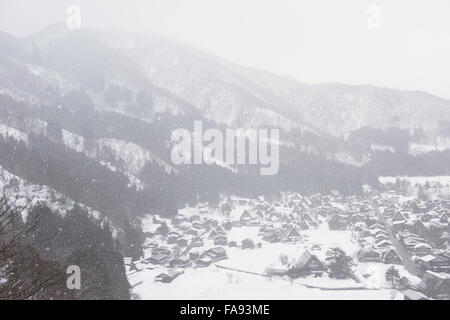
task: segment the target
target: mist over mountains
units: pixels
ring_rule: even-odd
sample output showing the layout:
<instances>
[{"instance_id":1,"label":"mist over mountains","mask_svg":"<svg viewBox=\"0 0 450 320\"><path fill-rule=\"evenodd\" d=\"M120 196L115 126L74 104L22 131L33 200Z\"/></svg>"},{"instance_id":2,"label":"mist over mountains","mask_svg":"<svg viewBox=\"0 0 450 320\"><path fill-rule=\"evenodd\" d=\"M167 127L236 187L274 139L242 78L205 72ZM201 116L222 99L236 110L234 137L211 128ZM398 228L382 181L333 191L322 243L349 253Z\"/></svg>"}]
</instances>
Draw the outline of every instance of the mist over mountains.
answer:
<instances>
[{"instance_id":1,"label":"mist over mountains","mask_svg":"<svg viewBox=\"0 0 450 320\"><path fill-rule=\"evenodd\" d=\"M109 30L87 30L69 31L60 25L53 25L28 38L20 39L5 33L0 34L0 186L13 186L18 196L37 199L56 210L72 212L70 208L75 203L101 221L107 220L122 242L123 249L139 242L139 230L130 231L134 220L145 214L157 214L168 217L173 216L186 203L201 201L217 202L219 194L270 195L285 189L305 193L337 191L344 193L359 193L364 183L377 187L379 175L444 175L450 173L450 101L425 93L366 86L353 86L335 83L306 84L290 78L243 67L166 39ZM280 169L276 176L259 176L259 169L248 165L232 166L224 164L174 166L170 159L170 133L177 128L193 129L194 120L203 120L204 126L223 130L230 128L281 128ZM119 248L109 244L113 253ZM113 241L105 235L108 243Z\"/></svg>"}]
</instances>

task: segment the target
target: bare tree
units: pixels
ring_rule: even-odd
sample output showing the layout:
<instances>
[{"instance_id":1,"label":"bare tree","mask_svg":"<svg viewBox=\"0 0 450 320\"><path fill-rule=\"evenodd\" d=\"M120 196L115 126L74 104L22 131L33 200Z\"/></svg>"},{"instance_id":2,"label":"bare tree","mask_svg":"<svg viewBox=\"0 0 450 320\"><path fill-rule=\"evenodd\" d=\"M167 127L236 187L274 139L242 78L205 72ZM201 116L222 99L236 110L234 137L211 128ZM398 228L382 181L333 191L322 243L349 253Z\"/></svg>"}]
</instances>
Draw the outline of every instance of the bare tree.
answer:
<instances>
[{"instance_id":1,"label":"bare tree","mask_svg":"<svg viewBox=\"0 0 450 320\"><path fill-rule=\"evenodd\" d=\"M65 281L65 275L60 269L58 264L48 260L42 259L34 248L33 233L38 226L40 215L38 214L24 222L24 217L29 207L28 203L24 205L19 205L17 196L12 196L10 190L3 190L0 199L0 280L0 299L11 299L16 300L40 298L49 293L51 290Z\"/></svg>"}]
</instances>

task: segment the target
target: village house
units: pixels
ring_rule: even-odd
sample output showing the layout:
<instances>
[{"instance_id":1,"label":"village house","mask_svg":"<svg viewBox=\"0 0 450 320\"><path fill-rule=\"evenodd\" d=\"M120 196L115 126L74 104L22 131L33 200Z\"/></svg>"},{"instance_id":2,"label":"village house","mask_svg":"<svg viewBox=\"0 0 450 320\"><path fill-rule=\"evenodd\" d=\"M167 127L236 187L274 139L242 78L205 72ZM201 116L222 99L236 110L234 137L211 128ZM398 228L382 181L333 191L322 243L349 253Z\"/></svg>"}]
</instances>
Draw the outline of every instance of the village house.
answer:
<instances>
[{"instance_id":1,"label":"village house","mask_svg":"<svg viewBox=\"0 0 450 320\"><path fill-rule=\"evenodd\" d=\"M287 231L285 237L284 236L285 241L291 242L295 242L300 241L302 240L302 236L301 236L299 231L294 227L292 227L294 226L290 227L289 231Z\"/></svg>"},{"instance_id":2,"label":"village house","mask_svg":"<svg viewBox=\"0 0 450 320\"><path fill-rule=\"evenodd\" d=\"M339 214L335 214L329 219L328 223L330 231L331 230L346 230L348 225L348 217L344 215Z\"/></svg>"},{"instance_id":3,"label":"village house","mask_svg":"<svg viewBox=\"0 0 450 320\"><path fill-rule=\"evenodd\" d=\"M281 241L280 240L279 231L272 230L270 231L265 231L262 235L263 240L273 243Z\"/></svg>"},{"instance_id":4,"label":"village house","mask_svg":"<svg viewBox=\"0 0 450 320\"><path fill-rule=\"evenodd\" d=\"M433 219L439 219L437 212L433 211L428 211L430 212L423 213L420 218L421 221L425 223L431 221Z\"/></svg>"},{"instance_id":5,"label":"village house","mask_svg":"<svg viewBox=\"0 0 450 320\"><path fill-rule=\"evenodd\" d=\"M300 230L309 230L310 228L310 226L308 222L304 220L303 220L299 222L298 221L297 225Z\"/></svg>"},{"instance_id":6,"label":"village house","mask_svg":"<svg viewBox=\"0 0 450 320\"><path fill-rule=\"evenodd\" d=\"M191 235L195 237L198 236L199 232L198 234L198 230L191 228L187 231L188 236L189 235Z\"/></svg>"},{"instance_id":7,"label":"village house","mask_svg":"<svg viewBox=\"0 0 450 320\"><path fill-rule=\"evenodd\" d=\"M203 256L196 260L196 265L200 267L206 267L210 265L213 261L213 259L209 256Z\"/></svg>"},{"instance_id":8,"label":"village house","mask_svg":"<svg viewBox=\"0 0 450 320\"><path fill-rule=\"evenodd\" d=\"M428 230L424 224L421 220L416 220L414 223L412 231L417 234L423 237L426 237L428 234Z\"/></svg>"},{"instance_id":9,"label":"village house","mask_svg":"<svg viewBox=\"0 0 450 320\"><path fill-rule=\"evenodd\" d=\"M414 254L420 256L424 256L429 254L432 248L431 246L425 243L419 243L414 246Z\"/></svg>"},{"instance_id":10,"label":"village house","mask_svg":"<svg viewBox=\"0 0 450 320\"><path fill-rule=\"evenodd\" d=\"M355 224L359 222L364 222L365 220L365 216L359 213L355 213L357 214L352 214L351 218L351 222L354 224Z\"/></svg>"},{"instance_id":11,"label":"village house","mask_svg":"<svg viewBox=\"0 0 450 320\"><path fill-rule=\"evenodd\" d=\"M152 257L147 258L145 261L156 265L160 265L164 264L169 261L170 257L168 254L160 253L154 253L150 256Z\"/></svg>"},{"instance_id":12,"label":"village house","mask_svg":"<svg viewBox=\"0 0 450 320\"><path fill-rule=\"evenodd\" d=\"M404 223L408 220L407 219L402 212L399 211L395 213L391 220L391 223L397 222L401 222Z\"/></svg>"},{"instance_id":13,"label":"village house","mask_svg":"<svg viewBox=\"0 0 450 320\"><path fill-rule=\"evenodd\" d=\"M189 258L191 261L195 261L199 259L200 257L200 253L197 251L192 251L190 252L189 253Z\"/></svg>"},{"instance_id":14,"label":"village house","mask_svg":"<svg viewBox=\"0 0 450 320\"><path fill-rule=\"evenodd\" d=\"M195 221L192 223L192 227L196 229L202 229L204 228L204 224L200 221Z\"/></svg>"},{"instance_id":15,"label":"village house","mask_svg":"<svg viewBox=\"0 0 450 320\"><path fill-rule=\"evenodd\" d=\"M406 229L407 223L408 222L404 221L400 220L402 221L396 221L392 222L391 227L392 231L395 233L399 232Z\"/></svg>"},{"instance_id":16,"label":"village house","mask_svg":"<svg viewBox=\"0 0 450 320\"><path fill-rule=\"evenodd\" d=\"M369 226L370 231L371 230L381 230L385 231L385 227L377 222L374 223Z\"/></svg>"},{"instance_id":17,"label":"village house","mask_svg":"<svg viewBox=\"0 0 450 320\"><path fill-rule=\"evenodd\" d=\"M294 266L289 270L289 274L294 277L304 276L311 274L321 274L327 270L327 268L316 256L311 254L307 249L296 262Z\"/></svg>"},{"instance_id":18,"label":"village house","mask_svg":"<svg viewBox=\"0 0 450 320\"><path fill-rule=\"evenodd\" d=\"M166 246L160 246L158 247L153 249L152 251L152 255L154 255L158 253L160 253L168 255L172 254L171 253L171 249Z\"/></svg>"},{"instance_id":19,"label":"village house","mask_svg":"<svg viewBox=\"0 0 450 320\"><path fill-rule=\"evenodd\" d=\"M179 256L181 257L176 257L171 260L170 261L169 263L170 267L180 267L185 268L189 266L191 262L187 256Z\"/></svg>"},{"instance_id":20,"label":"village house","mask_svg":"<svg viewBox=\"0 0 450 320\"><path fill-rule=\"evenodd\" d=\"M198 221L202 220L201 219L199 215L195 214L189 217L189 221L193 223L193 222Z\"/></svg>"},{"instance_id":21,"label":"village house","mask_svg":"<svg viewBox=\"0 0 450 320\"><path fill-rule=\"evenodd\" d=\"M166 273L162 273L155 277L155 281L166 283L170 283L171 282L180 275L184 273L184 271L179 269L171 269Z\"/></svg>"},{"instance_id":22,"label":"village house","mask_svg":"<svg viewBox=\"0 0 450 320\"><path fill-rule=\"evenodd\" d=\"M256 216L252 215L248 210L244 210L239 219L241 225L250 225L256 220Z\"/></svg>"},{"instance_id":23,"label":"village house","mask_svg":"<svg viewBox=\"0 0 450 320\"><path fill-rule=\"evenodd\" d=\"M382 248L391 247L392 245L392 243L388 240L378 240L380 241L375 241L375 244L374 244L376 248Z\"/></svg>"},{"instance_id":24,"label":"village house","mask_svg":"<svg viewBox=\"0 0 450 320\"><path fill-rule=\"evenodd\" d=\"M176 234L172 234L168 236L167 240L167 244L174 244L178 241L176 240L180 237Z\"/></svg>"},{"instance_id":25,"label":"village house","mask_svg":"<svg viewBox=\"0 0 450 320\"><path fill-rule=\"evenodd\" d=\"M402 264L402 259L394 248L391 248L383 252L382 259L385 264Z\"/></svg>"},{"instance_id":26,"label":"village house","mask_svg":"<svg viewBox=\"0 0 450 320\"><path fill-rule=\"evenodd\" d=\"M178 238L176 242L177 246L181 248L182 247L187 247L188 245L188 239L184 238Z\"/></svg>"},{"instance_id":27,"label":"village house","mask_svg":"<svg viewBox=\"0 0 450 320\"><path fill-rule=\"evenodd\" d=\"M277 222L281 220L282 216L283 215L279 212L275 210L271 210L268 214L266 219L269 221L273 222Z\"/></svg>"},{"instance_id":28,"label":"village house","mask_svg":"<svg viewBox=\"0 0 450 320\"><path fill-rule=\"evenodd\" d=\"M254 243L252 239L247 239L249 238L245 239L242 242L241 248L244 249L253 249L255 247Z\"/></svg>"},{"instance_id":29,"label":"village house","mask_svg":"<svg viewBox=\"0 0 450 320\"><path fill-rule=\"evenodd\" d=\"M199 238L196 238L192 240L192 242L191 246L194 247L200 247L204 246L204 242L203 240Z\"/></svg>"},{"instance_id":30,"label":"village house","mask_svg":"<svg viewBox=\"0 0 450 320\"><path fill-rule=\"evenodd\" d=\"M213 229L210 233L208 237L209 239L213 239L217 237L218 236L222 236L226 235L226 231L222 228L220 227L216 227L218 228Z\"/></svg>"},{"instance_id":31,"label":"village house","mask_svg":"<svg viewBox=\"0 0 450 320\"><path fill-rule=\"evenodd\" d=\"M180 224L188 221L188 220L185 216L181 215L178 215L174 216L171 220L172 224L176 226L176 225L180 225Z\"/></svg>"},{"instance_id":32,"label":"village house","mask_svg":"<svg viewBox=\"0 0 450 320\"><path fill-rule=\"evenodd\" d=\"M359 261L362 262L381 262L382 260L382 255L381 251L371 248L367 249L363 249L358 252L357 256Z\"/></svg>"},{"instance_id":33,"label":"village house","mask_svg":"<svg viewBox=\"0 0 450 320\"><path fill-rule=\"evenodd\" d=\"M223 235L220 235L220 234L214 238L214 245L227 245L227 237Z\"/></svg>"},{"instance_id":34,"label":"village house","mask_svg":"<svg viewBox=\"0 0 450 320\"><path fill-rule=\"evenodd\" d=\"M365 224L363 223L357 223L352 227L352 231L355 232L361 233L367 230Z\"/></svg>"},{"instance_id":35,"label":"village house","mask_svg":"<svg viewBox=\"0 0 450 320\"><path fill-rule=\"evenodd\" d=\"M443 272L450 273L450 260L443 257L430 254L420 257L416 257L415 262L418 268L419 268L425 271L426 270L430 270L436 272Z\"/></svg>"},{"instance_id":36,"label":"village house","mask_svg":"<svg viewBox=\"0 0 450 320\"><path fill-rule=\"evenodd\" d=\"M222 247L220 246L216 246L206 251L201 255L210 257L213 261L217 261L222 260L227 258L226 250Z\"/></svg>"},{"instance_id":37,"label":"village house","mask_svg":"<svg viewBox=\"0 0 450 320\"><path fill-rule=\"evenodd\" d=\"M386 233L382 232L380 233L379 233L374 236L375 240L375 241L388 240L389 238L389 237Z\"/></svg>"},{"instance_id":38,"label":"village house","mask_svg":"<svg viewBox=\"0 0 450 320\"><path fill-rule=\"evenodd\" d=\"M421 282L419 283L418 287L420 291L424 291L433 292L434 294L433 298L438 299L450 299L450 274L446 273L439 273L427 270L422 278Z\"/></svg>"},{"instance_id":39,"label":"village house","mask_svg":"<svg viewBox=\"0 0 450 320\"><path fill-rule=\"evenodd\" d=\"M256 216L261 220L265 219L266 214L266 210L260 207L258 207L254 213L255 217Z\"/></svg>"},{"instance_id":40,"label":"village house","mask_svg":"<svg viewBox=\"0 0 450 320\"><path fill-rule=\"evenodd\" d=\"M237 245L236 241L229 241L228 246L231 247L237 247Z\"/></svg>"}]
</instances>

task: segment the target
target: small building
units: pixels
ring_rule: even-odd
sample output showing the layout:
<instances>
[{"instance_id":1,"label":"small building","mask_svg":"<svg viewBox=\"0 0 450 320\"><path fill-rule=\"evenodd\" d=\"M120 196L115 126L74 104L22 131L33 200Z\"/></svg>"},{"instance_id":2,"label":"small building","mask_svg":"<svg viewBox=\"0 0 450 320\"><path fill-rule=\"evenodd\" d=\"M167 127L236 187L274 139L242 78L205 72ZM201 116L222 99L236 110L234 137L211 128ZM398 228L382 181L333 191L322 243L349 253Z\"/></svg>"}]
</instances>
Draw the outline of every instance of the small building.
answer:
<instances>
[{"instance_id":1,"label":"small building","mask_svg":"<svg viewBox=\"0 0 450 320\"><path fill-rule=\"evenodd\" d=\"M237 245L236 241L230 241L228 244L229 247L237 247Z\"/></svg>"},{"instance_id":2,"label":"small building","mask_svg":"<svg viewBox=\"0 0 450 320\"><path fill-rule=\"evenodd\" d=\"M418 267L423 270L430 270L434 272L441 272L450 273L450 260L436 255L429 254L424 256L418 257L415 260L417 267Z\"/></svg>"},{"instance_id":3,"label":"small building","mask_svg":"<svg viewBox=\"0 0 450 320\"><path fill-rule=\"evenodd\" d=\"M402 260L400 256L394 248L392 248L385 251L384 250L383 257L383 262L387 264L402 264Z\"/></svg>"},{"instance_id":4,"label":"small building","mask_svg":"<svg viewBox=\"0 0 450 320\"><path fill-rule=\"evenodd\" d=\"M347 216L339 214L332 215L328 222L329 228L331 230L346 230L348 225L348 221Z\"/></svg>"},{"instance_id":5,"label":"small building","mask_svg":"<svg viewBox=\"0 0 450 320\"><path fill-rule=\"evenodd\" d=\"M310 274L319 274L327 271L327 267L314 255L312 255L307 249L298 260L295 264L294 267L289 270L289 275L296 277L302 276Z\"/></svg>"},{"instance_id":6,"label":"small building","mask_svg":"<svg viewBox=\"0 0 450 320\"><path fill-rule=\"evenodd\" d=\"M301 241L302 239L302 237L300 233L295 227L291 227L289 231L286 234L285 239L292 242ZM264 238L264 235L263 236Z\"/></svg>"},{"instance_id":7,"label":"small building","mask_svg":"<svg viewBox=\"0 0 450 320\"><path fill-rule=\"evenodd\" d=\"M359 251L357 255L359 261L362 262L381 262L382 260L382 255L381 251L372 248L370 249L364 249Z\"/></svg>"},{"instance_id":8,"label":"small building","mask_svg":"<svg viewBox=\"0 0 450 320\"><path fill-rule=\"evenodd\" d=\"M365 231L367 229L363 226L365 225L360 224L356 224L353 228L352 231L356 232L360 232L361 233Z\"/></svg>"},{"instance_id":9,"label":"small building","mask_svg":"<svg viewBox=\"0 0 450 320\"><path fill-rule=\"evenodd\" d=\"M184 271L179 269L171 269L166 273L162 273L155 277L155 281L166 283L170 283L171 282L180 275L184 273Z\"/></svg>"},{"instance_id":10,"label":"small building","mask_svg":"<svg viewBox=\"0 0 450 320\"><path fill-rule=\"evenodd\" d=\"M186 256L179 256L181 257L176 257L172 259L169 263L171 267L180 267L184 268L188 266L190 263L190 261L188 257Z\"/></svg>"},{"instance_id":11,"label":"small building","mask_svg":"<svg viewBox=\"0 0 450 320\"><path fill-rule=\"evenodd\" d=\"M356 223L365 221L365 216L359 213L358 213L351 215L351 220L353 224L357 224Z\"/></svg>"},{"instance_id":12,"label":"small building","mask_svg":"<svg viewBox=\"0 0 450 320\"><path fill-rule=\"evenodd\" d=\"M213 261L211 257L207 256L203 256L196 261L196 265L200 267L206 267L210 265Z\"/></svg>"},{"instance_id":13,"label":"small building","mask_svg":"<svg viewBox=\"0 0 450 320\"><path fill-rule=\"evenodd\" d=\"M385 227L382 225L378 223L374 223L370 225L369 228L370 229L372 230L377 229L385 230Z\"/></svg>"},{"instance_id":14,"label":"small building","mask_svg":"<svg viewBox=\"0 0 450 320\"><path fill-rule=\"evenodd\" d=\"M165 263L168 262L169 258L169 255L161 253L154 253L156 254L152 254L152 256L145 260L148 261L150 263L154 264L158 264L160 265Z\"/></svg>"},{"instance_id":15,"label":"small building","mask_svg":"<svg viewBox=\"0 0 450 320\"><path fill-rule=\"evenodd\" d=\"M187 247L188 245L188 239L184 238L179 238L176 243L178 247Z\"/></svg>"},{"instance_id":16,"label":"small building","mask_svg":"<svg viewBox=\"0 0 450 320\"><path fill-rule=\"evenodd\" d=\"M432 248L431 247L431 246L425 243L417 243L414 247L414 253L419 256L424 256L430 254Z\"/></svg>"},{"instance_id":17,"label":"small building","mask_svg":"<svg viewBox=\"0 0 450 320\"><path fill-rule=\"evenodd\" d=\"M384 248L392 246L392 243L388 240L378 240L380 241L375 241L375 246L378 248Z\"/></svg>"},{"instance_id":18,"label":"small building","mask_svg":"<svg viewBox=\"0 0 450 320\"><path fill-rule=\"evenodd\" d=\"M198 236L199 233L197 232L199 231L194 228L190 228L187 232L188 235L191 235L195 237Z\"/></svg>"},{"instance_id":19,"label":"small building","mask_svg":"<svg viewBox=\"0 0 450 320\"><path fill-rule=\"evenodd\" d=\"M256 220L256 217L249 212L248 210L244 210L242 214L241 215L239 220L241 224L246 225L252 224L253 221Z\"/></svg>"},{"instance_id":20,"label":"small building","mask_svg":"<svg viewBox=\"0 0 450 320\"><path fill-rule=\"evenodd\" d=\"M247 238L242 241L242 249L254 249L255 246L253 240Z\"/></svg>"},{"instance_id":21,"label":"small building","mask_svg":"<svg viewBox=\"0 0 450 320\"><path fill-rule=\"evenodd\" d=\"M177 242L178 236L176 235L171 234L173 235L169 235L167 239L167 244L174 244Z\"/></svg>"},{"instance_id":22,"label":"small building","mask_svg":"<svg viewBox=\"0 0 450 320\"><path fill-rule=\"evenodd\" d=\"M200 247L204 246L204 242L203 240L199 238L196 238L192 240L192 247Z\"/></svg>"},{"instance_id":23,"label":"small building","mask_svg":"<svg viewBox=\"0 0 450 320\"><path fill-rule=\"evenodd\" d=\"M446 273L439 273L427 270L422 278L422 279L418 286L421 291L431 291L435 293L432 298L439 299L450 299L450 274Z\"/></svg>"},{"instance_id":24,"label":"small building","mask_svg":"<svg viewBox=\"0 0 450 320\"><path fill-rule=\"evenodd\" d=\"M227 245L227 237L223 235L219 235L214 238L214 245Z\"/></svg>"},{"instance_id":25,"label":"small building","mask_svg":"<svg viewBox=\"0 0 450 320\"><path fill-rule=\"evenodd\" d=\"M163 253L161 254L170 255L171 253L171 249L166 246L159 246L161 247L154 248L152 251L152 255L154 255L158 253Z\"/></svg>"},{"instance_id":26,"label":"small building","mask_svg":"<svg viewBox=\"0 0 450 320\"><path fill-rule=\"evenodd\" d=\"M407 220L405 216L399 211L395 213L391 220L392 224L394 222L406 222Z\"/></svg>"},{"instance_id":27,"label":"small building","mask_svg":"<svg viewBox=\"0 0 450 320\"><path fill-rule=\"evenodd\" d=\"M207 250L204 253L201 257L206 256L210 257L213 261L217 261L228 258L227 257L226 250L222 247L221 246L217 246Z\"/></svg>"},{"instance_id":28,"label":"small building","mask_svg":"<svg viewBox=\"0 0 450 320\"><path fill-rule=\"evenodd\" d=\"M192 223L192 227L196 229L202 229L204 228L204 224L200 221L195 221Z\"/></svg>"},{"instance_id":29,"label":"small building","mask_svg":"<svg viewBox=\"0 0 450 320\"><path fill-rule=\"evenodd\" d=\"M195 261L199 259L200 257L200 256L199 252L195 251L191 251L189 254L189 258L191 261Z\"/></svg>"}]
</instances>

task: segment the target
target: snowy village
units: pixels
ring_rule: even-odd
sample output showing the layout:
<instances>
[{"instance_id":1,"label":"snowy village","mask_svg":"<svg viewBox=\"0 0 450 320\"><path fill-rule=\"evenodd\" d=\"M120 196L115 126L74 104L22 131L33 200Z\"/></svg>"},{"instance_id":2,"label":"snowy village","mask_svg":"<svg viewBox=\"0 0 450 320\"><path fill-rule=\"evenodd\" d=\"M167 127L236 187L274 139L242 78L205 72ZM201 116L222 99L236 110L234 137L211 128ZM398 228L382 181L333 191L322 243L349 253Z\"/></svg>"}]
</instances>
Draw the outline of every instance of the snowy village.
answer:
<instances>
[{"instance_id":1,"label":"snowy village","mask_svg":"<svg viewBox=\"0 0 450 320\"><path fill-rule=\"evenodd\" d=\"M298 193L283 193L279 199L223 197L218 208L211 208L205 203L179 210L178 216L171 219L162 219L157 216L149 216L142 221L146 236L144 256L138 260L124 259L134 298L141 299L189 298L194 299L369 299L399 299L412 300L449 299L450 287L450 201L425 199L404 196L393 190L382 192L369 191L360 196L343 196L338 194L305 196Z\"/></svg>"}]
</instances>

